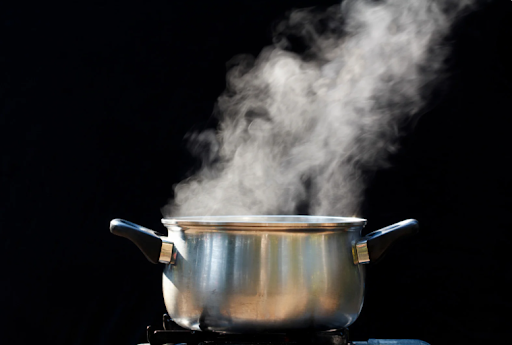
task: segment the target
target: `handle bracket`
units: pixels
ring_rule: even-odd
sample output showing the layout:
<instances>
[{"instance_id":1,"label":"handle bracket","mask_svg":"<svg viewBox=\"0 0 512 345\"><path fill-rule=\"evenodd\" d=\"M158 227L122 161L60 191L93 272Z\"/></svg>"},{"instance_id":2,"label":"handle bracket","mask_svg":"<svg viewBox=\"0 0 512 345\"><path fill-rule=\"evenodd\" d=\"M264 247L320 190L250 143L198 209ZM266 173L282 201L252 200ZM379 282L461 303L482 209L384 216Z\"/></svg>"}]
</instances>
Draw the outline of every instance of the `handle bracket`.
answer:
<instances>
[{"instance_id":1,"label":"handle bracket","mask_svg":"<svg viewBox=\"0 0 512 345\"><path fill-rule=\"evenodd\" d=\"M355 246L355 250L354 263L357 264L361 263L362 264L366 264L370 262L370 258L368 249L367 242L366 240L362 240L364 241L357 242Z\"/></svg>"},{"instance_id":2,"label":"handle bracket","mask_svg":"<svg viewBox=\"0 0 512 345\"><path fill-rule=\"evenodd\" d=\"M160 252L159 261L160 263L169 264L175 264L176 258L176 253L173 253L174 247L174 243L170 242L165 238L161 238L162 240L161 250Z\"/></svg>"}]
</instances>

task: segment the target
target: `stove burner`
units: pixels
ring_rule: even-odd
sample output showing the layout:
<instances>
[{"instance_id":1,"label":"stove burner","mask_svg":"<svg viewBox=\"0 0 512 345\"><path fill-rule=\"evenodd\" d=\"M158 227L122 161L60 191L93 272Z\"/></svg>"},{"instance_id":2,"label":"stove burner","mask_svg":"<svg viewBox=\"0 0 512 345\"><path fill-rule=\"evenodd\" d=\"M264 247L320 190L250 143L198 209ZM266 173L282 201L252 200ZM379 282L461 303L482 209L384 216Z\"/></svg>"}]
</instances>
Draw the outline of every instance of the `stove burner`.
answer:
<instances>
[{"instance_id":1,"label":"stove burner","mask_svg":"<svg viewBox=\"0 0 512 345\"><path fill-rule=\"evenodd\" d=\"M348 329L344 329L332 332L317 332L311 331L307 332L275 333L237 334L226 334L211 332L203 332L187 330L179 326L166 314L163 315L163 330L155 330L152 326L148 326L147 331L147 336L149 344L153 345L176 344L185 343L188 345L199 345L200 343L211 344L270 344L275 345L279 344L286 345L390 345L430 345L427 343L419 340L405 339L398 340L376 339L370 339L367 341L349 341L348 333Z\"/></svg>"}]
</instances>

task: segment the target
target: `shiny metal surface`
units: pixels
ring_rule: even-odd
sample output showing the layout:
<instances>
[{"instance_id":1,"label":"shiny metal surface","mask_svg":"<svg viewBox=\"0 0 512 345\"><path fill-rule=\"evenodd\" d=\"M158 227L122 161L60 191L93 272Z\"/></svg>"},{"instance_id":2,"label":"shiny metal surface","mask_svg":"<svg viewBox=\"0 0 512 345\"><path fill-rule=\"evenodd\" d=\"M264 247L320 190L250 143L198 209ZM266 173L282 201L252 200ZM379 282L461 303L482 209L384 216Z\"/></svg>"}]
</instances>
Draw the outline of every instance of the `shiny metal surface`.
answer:
<instances>
[{"instance_id":1,"label":"shiny metal surface","mask_svg":"<svg viewBox=\"0 0 512 345\"><path fill-rule=\"evenodd\" d=\"M174 243L177 258L174 265L166 265L163 276L163 291L166 307L173 320L181 326L194 330L205 330L234 333L307 329L326 330L337 329L349 326L358 317L363 303L364 289L364 266L354 264L353 247L360 239L360 233L366 221L356 218L316 217L285 217L291 222L286 224L283 215L258 223L253 216L242 222L237 218L237 227L212 221L211 217L201 217L200 224L195 224L189 219L182 223L182 219L173 221L163 220L169 231L166 241ZM295 225L304 218L308 220L299 225Z\"/></svg>"},{"instance_id":2,"label":"shiny metal surface","mask_svg":"<svg viewBox=\"0 0 512 345\"><path fill-rule=\"evenodd\" d=\"M178 227L182 229L202 227L213 227L217 229L231 229L235 228L239 230L256 228L260 229L264 227L266 231L273 230L282 230L312 228L320 228L324 229L329 228L350 229L354 226L363 226L367 223L365 219L349 217L302 216L284 215L253 215L251 216L207 216L185 217L166 218L162 219L162 223L169 228Z\"/></svg>"}]
</instances>

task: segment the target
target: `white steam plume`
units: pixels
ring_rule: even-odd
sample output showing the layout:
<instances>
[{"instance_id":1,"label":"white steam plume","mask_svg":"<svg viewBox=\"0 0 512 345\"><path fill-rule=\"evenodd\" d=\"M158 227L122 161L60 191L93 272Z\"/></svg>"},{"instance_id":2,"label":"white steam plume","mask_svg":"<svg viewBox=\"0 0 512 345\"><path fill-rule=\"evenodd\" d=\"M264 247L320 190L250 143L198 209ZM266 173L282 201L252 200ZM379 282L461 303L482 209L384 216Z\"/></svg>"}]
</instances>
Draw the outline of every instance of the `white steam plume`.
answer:
<instances>
[{"instance_id":1,"label":"white steam plume","mask_svg":"<svg viewBox=\"0 0 512 345\"><path fill-rule=\"evenodd\" d=\"M228 72L226 92L218 99L220 125L217 132L207 131L196 135L196 142L207 143L203 165L199 173L175 186L175 200L164 209L165 216L268 214L296 214L300 205L307 203L308 213L318 215L353 215L358 212L364 188L360 171L382 168L388 156L396 147L400 124L421 110L427 100L426 95L441 71L446 49L440 45L457 16L474 1L394 0L379 1L348 0L322 16L307 10L294 11L278 29L299 31L309 48L303 55L288 51L282 41L264 49L257 59L243 58ZM322 19L327 28L322 35L315 29Z\"/></svg>"}]
</instances>

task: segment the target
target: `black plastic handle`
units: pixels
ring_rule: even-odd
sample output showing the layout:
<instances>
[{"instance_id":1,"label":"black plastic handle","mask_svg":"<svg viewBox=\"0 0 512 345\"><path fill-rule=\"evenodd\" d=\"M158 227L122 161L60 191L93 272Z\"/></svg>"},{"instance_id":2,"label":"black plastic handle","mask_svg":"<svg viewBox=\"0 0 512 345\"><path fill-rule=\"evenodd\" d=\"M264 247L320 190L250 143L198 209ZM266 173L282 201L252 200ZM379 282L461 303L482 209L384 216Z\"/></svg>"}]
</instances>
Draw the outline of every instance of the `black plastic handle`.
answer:
<instances>
[{"instance_id":1,"label":"black plastic handle","mask_svg":"<svg viewBox=\"0 0 512 345\"><path fill-rule=\"evenodd\" d=\"M406 237L417 233L419 229L418 221L414 219L408 219L375 231L365 236L362 240L366 240L367 242L368 251L370 262L376 262L382 258L387 250L394 242L400 238Z\"/></svg>"},{"instance_id":2,"label":"black plastic handle","mask_svg":"<svg viewBox=\"0 0 512 345\"><path fill-rule=\"evenodd\" d=\"M115 235L127 238L137 245L137 246L143 253L149 261L155 264L159 263L160 254L162 245L162 240L160 237L164 235L131 222L121 219L115 219L110 222L110 232Z\"/></svg>"}]
</instances>

